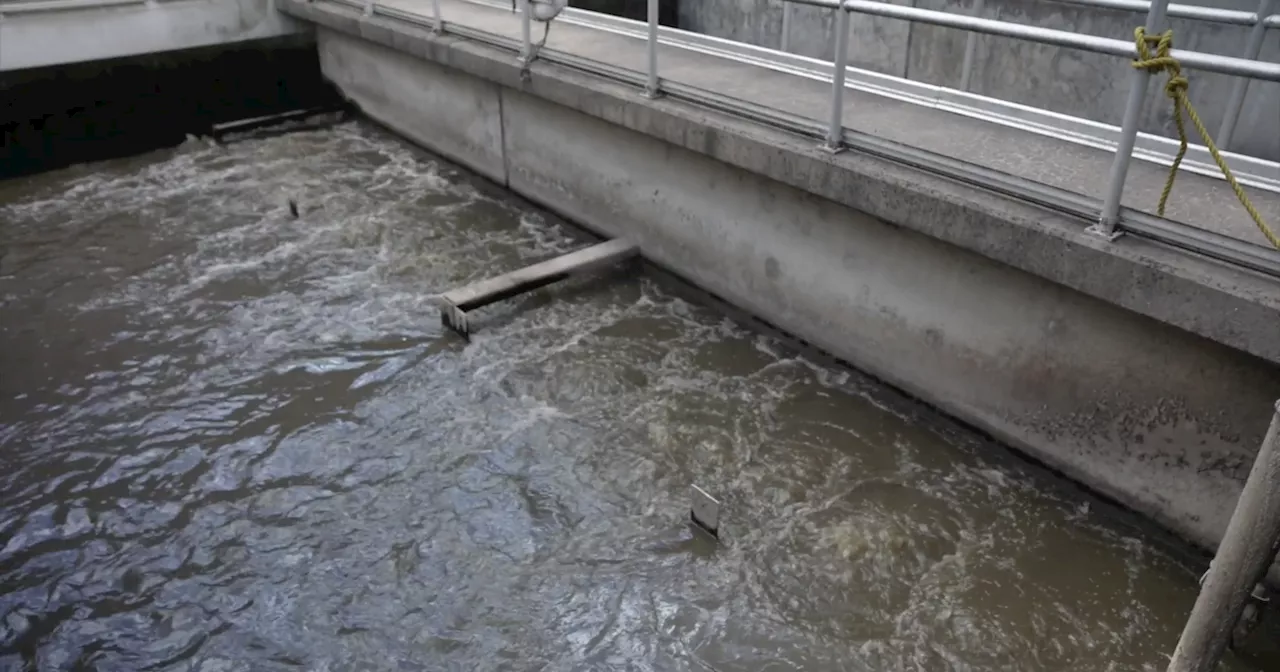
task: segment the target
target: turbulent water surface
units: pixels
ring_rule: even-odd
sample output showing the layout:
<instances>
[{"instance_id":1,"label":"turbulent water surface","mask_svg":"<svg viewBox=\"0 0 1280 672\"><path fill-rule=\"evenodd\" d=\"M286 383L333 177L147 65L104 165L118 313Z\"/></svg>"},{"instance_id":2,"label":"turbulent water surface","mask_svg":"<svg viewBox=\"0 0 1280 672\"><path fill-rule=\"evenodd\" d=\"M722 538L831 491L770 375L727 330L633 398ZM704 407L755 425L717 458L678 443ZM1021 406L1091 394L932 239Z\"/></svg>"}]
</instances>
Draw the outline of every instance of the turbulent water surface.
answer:
<instances>
[{"instance_id":1,"label":"turbulent water surface","mask_svg":"<svg viewBox=\"0 0 1280 672\"><path fill-rule=\"evenodd\" d=\"M1159 550L1142 532L986 444L855 374L795 353L631 272L564 286L485 311L470 345L440 330L432 293L580 247L586 239L507 195L359 121L217 147L197 140L175 149L0 184L0 669L201 670L1162 670L1195 595L1195 572ZM726 501L724 539L712 544L686 527L690 485L696 482ZM284 206L289 195L302 206L295 220ZM1257 669L1233 658L1229 670Z\"/></svg>"}]
</instances>

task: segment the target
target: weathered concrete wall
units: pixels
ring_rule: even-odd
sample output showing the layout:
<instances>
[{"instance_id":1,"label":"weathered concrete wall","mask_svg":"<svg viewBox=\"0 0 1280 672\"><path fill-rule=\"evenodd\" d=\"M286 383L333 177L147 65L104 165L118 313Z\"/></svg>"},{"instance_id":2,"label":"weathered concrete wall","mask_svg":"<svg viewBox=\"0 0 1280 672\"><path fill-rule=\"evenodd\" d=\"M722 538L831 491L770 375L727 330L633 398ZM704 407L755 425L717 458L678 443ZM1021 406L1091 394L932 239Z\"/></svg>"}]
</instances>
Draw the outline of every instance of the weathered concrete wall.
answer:
<instances>
[{"instance_id":1,"label":"weathered concrete wall","mask_svg":"<svg viewBox=\"0 0 1280 672\"><path fill-rule=\"evenodd\" d=\"M947 218L950 231L980 231L984 241L1040 257L1045 269L1091 263L1109 287L1122 279L1104 253L1062 245L1055 255L1037 241L1035 230L1046 231L1055 215L1005 202L999 216L1023 229L1006 237L992 215L981 210L999 199L865 156L825 156L803 141L667 101L646 101L625 88L535 63L534 79L525 83L509 56L457 38L434 38L421 29L291 2L288 11L328 22L319 34L322 68L335 84L369 112L433 150L500 179L513 190L592 229L638 241L645 255L702 287L949 412L1205 546L1217 544L1280 391L1279 366L915 230L923 219ZM1173 284L1140 279L1141 273L1169 271L1144 264L1130 268L1129 286L1153 306ZM828 192L867 203L861 210L815 194ZM497 115L482 122L458 113L461 100L474 115ZM794 185L762 174L784 169ZM1196 302L1188 284L1177 302ZM868 212L895 212L893 224Z\"/></svg>"},{"instance_id":2,"label":"weathered concrete wall","mask_svg":"<svg viewBox=\"0 0 1280 672\"><path fill-rule=\"evenodd\" d=\"M1128 67L1123 59L999 37L979 35L970 91L1083 118L1119 125L1128 87ZM958 88L967 34L963 31L857 14L851 16L849 62L857 67L938 85ZM781 45L782 7L780 0L700 0L680 3L680 28L772 48ZM1046 0L986 0L982 17L1132 41L1134 28L1144 23L1144 14L1101 10ZM1230 147L1235 151L1280 161L1280 85L1258 81L1251 85ZM1250 28L1172 18L1176 47L1239 57ZM831 60L834 52L834 15L830 10L797 4L793 11L789 48L795 53ZM1217 133L1234 78L1210 73L1190 72L1192 100L1211 131ZM1176 137L1169 100L1162 94L1163 78L1150 87L1141 130ZM973 15L973 0L887 0L896 4ZM1202 0L1193 4L1256 12L1257 0ZM1280 30L1269 31L1260 59L1272 62L1280 61Z\"/></svg>"},{"instance_id":3,"label":"weathered concrete wall","mask_svg":"<svg viewBox=\"0 0 1280 672\"><path fill-rule=\"evenodd\" d=\"M0 23L0 72L103 60L273 38L305 32L307 27L276 11L272 0L171 0L167 2L95 7L56 11L24 12L20 5L7 9Z\"/></svg>"},{"instance_id":4,"label":"weathered concrete wall","mask_svg":"<svg viewBox=\"0 0 1280 672\"><path fill-rule=\"evenodd\" d=\"M388 50L326 48L322 45L319 51L322 72L366 113L412 141L459 161L484 176L499 183L506 183L506 169L502 149L502 119L500 89L498 85L445 69L434 69L431 78L422 78L423 61L407 53ZM330 41L343 38L330 36Z\"/></svg>"}]
</instances>

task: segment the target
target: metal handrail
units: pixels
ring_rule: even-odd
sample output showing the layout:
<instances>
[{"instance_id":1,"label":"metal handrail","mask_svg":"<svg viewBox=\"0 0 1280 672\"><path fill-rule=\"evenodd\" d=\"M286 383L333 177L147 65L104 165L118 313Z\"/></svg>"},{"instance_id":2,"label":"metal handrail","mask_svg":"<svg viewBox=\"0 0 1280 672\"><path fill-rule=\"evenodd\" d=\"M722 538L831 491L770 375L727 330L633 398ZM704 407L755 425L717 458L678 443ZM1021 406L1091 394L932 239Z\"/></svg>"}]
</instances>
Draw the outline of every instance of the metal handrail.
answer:
<instances>
[{"instance_id":1,"label":"metal handrail","mask_svg":"<svg viewBox=\"0 0 1280 672\"><path fill-rule=\"evenodd\" d=\"M1168 4L1166 12L1169 17L1182 18L1220 24L1247 26L1261 26L1263 30L1270 28L1280 28L1280 14L1267 16L1271 11L1269 0L1261 0L1258 11L1250 12L1181 4ZM1093 8L1145 13L1150 11L1151 3L1146 0L1056 0L1061 3ZM781 51L789 51L793 8L795 4L805 4L795 0L783 0ZM966 42L965 59L961 77L961 90L968 90L976 36L971 32ZM975 0L972 11L974 15L981 14L984 4L983 0ZM1259 50L1247 49L1241 57L1253 59L1258 58ZM1228 114L1228 118L1234 119L1234 115Z\"/></svg>"},{"instance_id":2,"label":"metal handrail","mask_svg":"<svg viewBox=\"0 0 1280 672\"><path fill-rule=\"evenodd\" d=\"M1107 151L1114 150L1120 130L1118 126L1060 114L933 84L929 84L856 68L851 59L846 72L846 89L887 97L914 105L961 115ZM660 46L705 54L818 81L831 82L835 63L731 40L661 25L658 29ZM649 27L646 22L569 7L555 21L645 40L649 36ZM1280 163L1227 152L1226 157L1243 185L1280 193ZM1176 153L1179 142L1163 136L1139 132L1134 151L1134 158L1168 165ZM1222 173L1203 146L1191 145L1182 166L1184 170L1221 179ZM504 9L509 7L510 0L466 0L483 6Z\"/></svg>"},{"instance_id":3,"label":"metal handrail","mask_svg":"<svg viewBox=\"0 0 1280 672\"><path fill-rule=\"evenodd\" d=\"M1134 59L1138 55L1135 42L945 12L889 4L872 0L783 0L789 4L802 4L928 24L970 31L964 68L972 68L974 33L982 33ZM1130 91L1123 114L1121 130L1107 191L1097 225L1089 230L1108 238L1115 238L1124 185L1135 144L1140 114L1150 76L1148 71L1135 69L1131 75ZM1253 79L1280 81L1280 65L1256 60L1262 44L1262 33L1274 23L1280 26L1280 15L1258 19L1270 11L1273 0L1260 0L1259 12L1234 18L1253 26L1244 59L1192 51L1174 50L1169 54L1185 67ZM1218 142L1225 146L1230 140L1248 85L1247 79L1243 85L1237 85L1230 96ZM1138 1L1148 9L1144 29L1152 36L1165 28L1169 0ZM1104 6L1098 3L1121 3L1115 7L1138 8L1131 0L1075 0L1079 5ZM834 124L828 135L826 146L835 147L840 142ZM843 73L840 63L848 61L848 54L838 50L835 56L838 72ZM1220 19L1234 16L1201 12L1196 18L1215 16ZM969 72L961 72L962 88L967 87L970 79ZM843 88L844 83L837 77L832 86ZM1183 14L1189 13L1184 6L1175 6Z\"/></svg>"},{"instance_id":4,"label":"metal handrail","mask_svg":"<svg viewBox=\"0 0 1280 672\"><path fill-rule=\"evenodd\" d=\"M1249 267L1275 270L1276 250L1233 240L1172 221L1141 216L1149 225L1138 227L1130 214L1121 222L1121 199L1138 132L1138 120L1150 75L1145 69L1131 69L1131 84L1107 190L1095 225L1090 231L1111 240L1125 231L1160 239ZM1130 58L1138 57L1136 43L1026 25L893 5L869 0L792 0L799 3L843 11L836 42L843 34L847 41L848 21L843 19L853 12L921 22ZM1251 78L1280 81L1280 65L1191 51L1175 50L1171 54L1189 67ZM846 146L847 131L842 125L847 49L837 49L833 66L831 110L822 146L832 151L839 151ZM678 87L673 83L662 83L658 71L657 0L648 0L648 63L643 88L647 96L653 96ZM1155 0L1150 6L1144 27L1148 34L1157 34L1164 25L1168 0ZM531 54L529 15L525 10L520 48L523 61ZM1259 255L1265 260L1258 264L1251 263L1251 256ZM438 31L443 23L437 12L434 23ZM1241 253L1240 247L1255 249L1257 254ZM529 4L526 0L520 4L526 11ZM376 0L368 0L371 10Z\"/></svg>"},{"instance_id":5,"label":"metal handrail","mask_svg":"<svg viewBox=\"0 0 1280 672\"><path fill-rule=\"evenodd\" d=\"M1196 5L1169 4L1166 11L1167 17L1182 18L1222 24L1251 26L1259 23L1259 15L1266 12L1257 13L1200 6ZM1102 9L1111 9L1145 14L1150 11L1151 3L1146 0L1055 0L1062 3Z\"/></svg>"},{"instance_id":6,"label":"metal handrail","mask_svg":"<svg viewBox=\"0 0 1280 672\"><path fill-rule=\"evenodd\" d=\"M1229 146L1251 81L1245 78L1240 78L1235 81L1224 112L1224 117L1215 141L1225 148ZM1273 19L1280 19L1280 16L1271 16L1256 23L1252 28L1241 57L1251 59L1259 59L1269 22ZM1275 6L1275 0L1259 0L1257 16L1266 16ZM1280 21L1275 25L1280 26Z\"/></svg>"},{"instance_id":7,"label":"metal handrail","mask_svg":"<svg viewBox=\"0 0 1280 672\"><path fill-rule=\"evenodd\" d=\"M8 1L0 0L0 14L27 14L66 11L135 5L146 5L153 4L156 0L34 0Z\"/></svg>"},{"instance_id":8,"label":"metal handrail","mask_svg":"<svg viewBox=\"0 0 1280 672\"><path fill-rule=\"evenodd\" d=\"M842 123L847 53L848 14L860 13L921 22L1129 58L1138 57L1137 45L1130 42L1020 24L887 4L870 0L792 0L799 3L843 11L838 22L837 46L832 79L832 106L823 146L832 151L840 151L845 145L846 130ZM1143 69L1131 69L1130 89L1106 194L1096 223L1089 231L1111 240L1121 234L1121 199L1138 132L1138 119L1151 73ZM1280 65L1191 51L1176 50L1170 53L1188 67L1251 78L1280 82ZM644 87L646 95L657 96L665 89L658 74L657 0L648 0L648 67ZM1150 5L1144 28L1148 34L1158 34L1165 24L1168 0L1155 0ZM523 24L520 52L526 63L531 53L528 0L521 3ZM1186 240L1196 240L1192 233L1206 234L1180 224L1187 230ZM1228 251L1223 258L1247 256ZM1265 256L1270 259L1276 251L1266 248ZM434 24L438 30L442 23L438 13ZM374 0L369 1L369 9L373 10ZM1131 224L1124 229L1137 230Z\"/></svg>"},{"instance_id":9,"label":"metal handrail","mask_svg":"<svg viewBox=\"0 0 1280 672\"><path fill-rule=\"evenodd\" d=\"M1259 58L1266 30L1280 27L1280 14L1269 15L1274 8L1274 0L1259 0L1257 12L1249 12L1180 4L1169 4L1166 9L1167 16L1230 25L1250 26L1252 29L1240 58L1254 60ZM1223 120L1216 138L1217 143L1225 148L1230 145L1250 82L1246 78L1235 82L1224 111ZM1146 0L1056 0L1063 3L1093 8L1148 13L1152 4ZM970 91L977 41L977 32L971 30L967 36L960 77L959 91ZM795 4L808 4L801 0L783 0L782 30L780 49L789 52L793 8ZM973 0L972 15L980 15L984 7L984 0Z\"/></svg>"},{"instance_id":10,"label":"metal handrail","mask_svg":"<svg viewBox=\"0 0 1280 672\"><path fill-rule=\"evenodd\" d=\"M1079 194L974 164L842 128L836 146L851 149L1050 209L1084 221L1097 218L1100 200L1089 195ZM1280 251L1128 208L1120 210L1118 227L1126 233L1218 260L1239 268L1252 270L1280 279ZM678 82L659 80L662 95L802 136L821 140L824 146L830 145L826 123ZM648 92L650 82L656 80L656 56L648 62L655 67L655 73L639 72L564 52L543 48L539 56L563 66ZM523 50L522 40L508 38L460 24L448 24L448 32L457 36L506 49L518 54ZM441 24L438 15L433 21L413 12L377 5L374 14L436 29ZM362 0L331 0L337 3L362 8ZM834 87L839 85L838 78L832 77ZM650 48L656 49L655 41L650 41Z\"/></svg>"},{"instance_id":11,"label":"metal handrail","mask_svg":"<svg viewBox=\"0 0 1280 672\"><path fill-rule=\"evenodd\" d=\"M923 23L1103 54L1133 58L1138 55L1133 40L1121 40L978 17L890 4L876 0L790 0L795 3ZM1187 50L1172 50L1171 55L1187 68L1263 80L1280 82L1280 64Z\"/></svg>"}]
</instances>

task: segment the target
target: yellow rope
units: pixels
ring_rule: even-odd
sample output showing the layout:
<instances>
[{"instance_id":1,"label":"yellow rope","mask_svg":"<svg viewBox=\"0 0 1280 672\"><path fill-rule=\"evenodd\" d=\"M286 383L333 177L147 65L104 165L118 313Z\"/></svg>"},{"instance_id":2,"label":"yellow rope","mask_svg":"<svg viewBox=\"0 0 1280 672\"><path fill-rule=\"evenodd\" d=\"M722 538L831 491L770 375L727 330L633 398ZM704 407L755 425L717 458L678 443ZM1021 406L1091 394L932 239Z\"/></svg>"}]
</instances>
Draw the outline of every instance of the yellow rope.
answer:
<instances>
[{"instance_id":1,"label":"yellow rope","mask_svg":"<svg viewBox=\"0 0 1280 672\"><path fill-rule=\"evenodd\" d=\"M1179 62L1170 55L1172 43L1172 31L1168 30L1158 36L1146 36L1144 28L1138 27L1135 31L1138 60L1133 62L1133 67L1143 69L1153 74L1163 71L1168 73L1169 78L1164 91L1174 102L1174 117L1180 141L1180 147L1172 165L1158 204L1157 214L1163 217L1167 201L1171 193L1178 170L1188 148L1188 143L1183 116L1184 109L1216 163L1240 201L1261 232L1273 246L1280 249L1280 237L1269 228L1258 211L1253 205L1227 165L1187 96L1188 80L1182 73ZM1154 57L1151 53L1151 48L1154 44L1156 51Z\"/></svg>"}]
</instances>

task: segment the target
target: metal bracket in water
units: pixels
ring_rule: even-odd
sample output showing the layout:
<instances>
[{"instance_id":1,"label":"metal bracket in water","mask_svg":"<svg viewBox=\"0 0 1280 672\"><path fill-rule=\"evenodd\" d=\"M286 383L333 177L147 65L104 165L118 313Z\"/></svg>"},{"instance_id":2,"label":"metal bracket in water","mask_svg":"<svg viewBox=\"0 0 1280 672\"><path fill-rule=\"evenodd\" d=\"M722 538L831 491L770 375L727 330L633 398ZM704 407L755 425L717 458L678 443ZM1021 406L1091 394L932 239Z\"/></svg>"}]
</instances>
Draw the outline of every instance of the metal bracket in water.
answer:
<instances>
[{"instance_id":1,"label":"metal bracket in water","mask_svg":"<svg viewBox=\"0 0 1280 672\"><path fill-rule=\"evenodd\" d=\"M445 299L441 299L440 313L442 325L458 334L465 340L469 341L469 321L467 312L459 308L453 303Z\"/></svg>"},{"instance_id":2,"label":"metal bracket in water","mask_svg":"<svg viewBox=\"0 0 1280 672\"><path fill-rule=\"evenodd\" d=\"M719 539L720 516L720 502L696 485L692 485L692 497L690 513L690 523L695 527L705 532L714 538Z\"/></svg>"}]
</instances>

